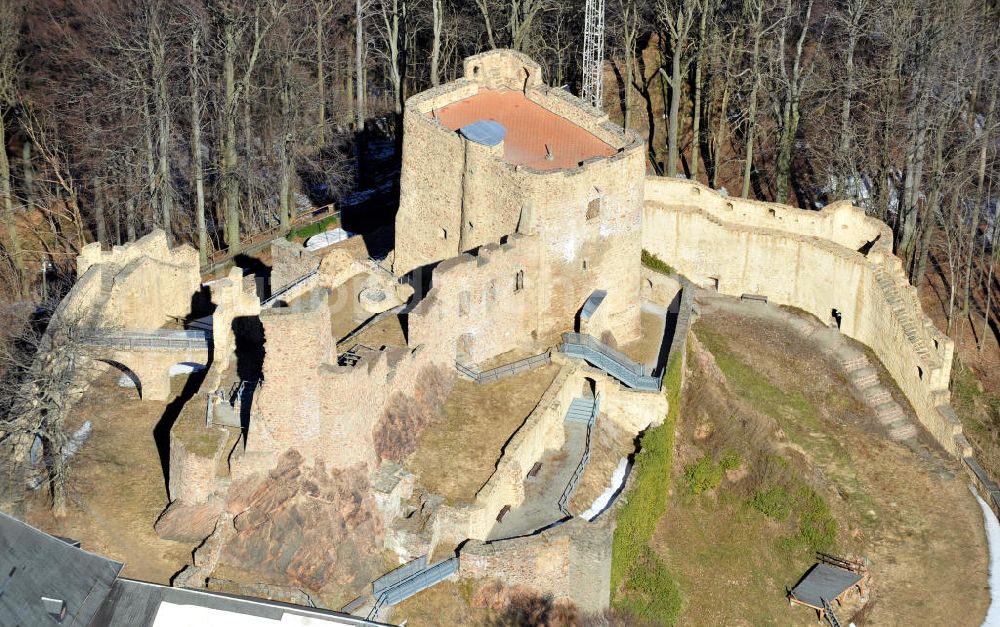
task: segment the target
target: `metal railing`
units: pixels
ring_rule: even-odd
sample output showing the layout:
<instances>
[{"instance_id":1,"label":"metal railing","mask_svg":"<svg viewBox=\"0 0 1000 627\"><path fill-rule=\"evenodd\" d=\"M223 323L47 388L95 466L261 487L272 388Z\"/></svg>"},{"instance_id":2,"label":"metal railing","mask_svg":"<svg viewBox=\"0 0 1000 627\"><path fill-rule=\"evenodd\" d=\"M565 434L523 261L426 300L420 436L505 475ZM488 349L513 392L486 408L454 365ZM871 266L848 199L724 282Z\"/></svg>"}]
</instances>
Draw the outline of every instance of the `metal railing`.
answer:
<instances>
[{"instance_id":1,"label":"metal railing","mask_svg":"<svg viewBox=\"0 0 1000 627\"><path fill-rule=\"evenodd\" d=\"M560 511L567 516L573 516L568 508L569 502L575 489L583 474L589 461L592 435L592 430L599 412L599 397L594 399L591 415L586 428L585 449L584 453L578 465L559 499L558 504Z\"/></svg>"},{"instance_id":2,"label":"metal railing","mask_svg":"<svg viewBox=\"0 0 1000 627\"><path fill-rule=\"evenodd\" d=\"M271 294L268 298L261 301L261 309L269 307L290 291L318 274L319 267L301 276L289 283L283 286Z\"/></svg>"},{"instance_id":3,"label":"metal railing","mask_svg":"<svg viewBox=\"0 0 1000 627\"><path fill-rule=\"evenodd\" d=\"M560 351L569 356L584 359L632 388L647 391L659 391L662 381L661 377L656 377L647 372L646 367L633 361L624 354L606 345L589 335L577 333L564 333Z\"/></svg>"},{"instance_id":4,"label":"metal railing","mask_svg":"<svg viewBox=\"0 0 1000 627\"><path fill-rule=\"evenodd\" d=\"M437 563L429 567L418 569L407 569L410 565L419 561L418 559L375 581L382 581L407 568L404 577L375 593L376 600L374 606L368 616L368 620L377 620L379 611L386 605L395 605L425 589L430 587L447 578L458 571L460 564L458 556ZM426 565L426 556L423 561Z\"/></svg>"},{"instance_id":5,"label":"metal railing","mask_svg":"<svg viewBox=\"0 0 1000 627\"><path fill-rule=\"evenodd\" d=\"M179 331L163 329L159 330L138 332L134 331L109 331L103 332L98 329L83 336L82 343L87 346L135 350L156 349L185 350L206 350L212 333L205 330L189 330Z\"/></svg>"},{"instance_id":6,"label":"metal railing","mask_svg":"<svg viewBox=\"0 0 1000 627\"><path fill-rule=\"evenodd\" d=\"M472 367L456 360L455 366L460 373L472 379L477 383L482 384L515 375L535 368L551 361L551 354L547 350L546 352L531 356L490 369L483 371L479 371Z\"/></svg>"}]
</instances>

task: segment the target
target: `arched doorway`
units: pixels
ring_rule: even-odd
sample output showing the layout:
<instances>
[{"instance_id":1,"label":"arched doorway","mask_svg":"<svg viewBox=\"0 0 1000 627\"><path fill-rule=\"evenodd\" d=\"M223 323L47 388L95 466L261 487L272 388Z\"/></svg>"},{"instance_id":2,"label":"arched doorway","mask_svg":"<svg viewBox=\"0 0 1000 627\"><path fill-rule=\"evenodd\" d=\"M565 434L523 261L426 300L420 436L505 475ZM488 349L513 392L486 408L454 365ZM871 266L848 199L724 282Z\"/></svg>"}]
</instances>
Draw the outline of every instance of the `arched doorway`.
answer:
<instances>
[{"instance_id":1,"label":"arched doorway","mask_svg":"<svg viewBox=\"0 0 1000 627\"><path fill-rule=\"evenodd\" d=\"M109 359L97 359L101 362L112 366L121 373L118 383L119 387L132 387L136 389L139 399L142 400L142 383L138 375L129 367L119 362Z\"/></svg>"}]
</instances>

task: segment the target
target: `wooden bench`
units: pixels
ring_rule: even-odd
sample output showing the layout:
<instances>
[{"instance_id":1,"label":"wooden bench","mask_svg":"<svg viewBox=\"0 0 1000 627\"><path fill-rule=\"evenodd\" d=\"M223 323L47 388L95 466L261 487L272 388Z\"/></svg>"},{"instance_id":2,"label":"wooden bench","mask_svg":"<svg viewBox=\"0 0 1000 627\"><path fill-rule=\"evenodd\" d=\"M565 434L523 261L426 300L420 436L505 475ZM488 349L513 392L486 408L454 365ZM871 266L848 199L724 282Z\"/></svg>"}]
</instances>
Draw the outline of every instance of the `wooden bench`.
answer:
<instances>
[{"instance_id":1,"label":"wooden bench","mask_svg":"<svg viewBox=\"0 0 1000 627\"><path fill-rule=\"evenodd\" d=\"M743 293L740 298L743 303L748 301L755 302L759 302L764 304L768 304L768 297L764 295L751 294L747 293Z\"/></svg>"}]
</instances>

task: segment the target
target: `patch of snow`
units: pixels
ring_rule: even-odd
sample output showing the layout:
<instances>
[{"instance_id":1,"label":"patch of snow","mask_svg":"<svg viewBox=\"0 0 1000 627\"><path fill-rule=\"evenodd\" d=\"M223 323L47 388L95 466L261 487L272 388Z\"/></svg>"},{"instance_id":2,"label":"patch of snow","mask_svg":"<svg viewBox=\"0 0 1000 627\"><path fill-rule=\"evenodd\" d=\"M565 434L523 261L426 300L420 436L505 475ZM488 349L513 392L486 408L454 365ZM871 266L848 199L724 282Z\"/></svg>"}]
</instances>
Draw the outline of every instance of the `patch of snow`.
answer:
<instances>
[{"instance_id":1,"label":"patch of snow","mask_svg":"<svg viewBox=\"0 0 1000 627\"><path fill-rule=\"evenodd\" d=\"M628 458L622 458L612 474L610 485L595 500L587 510L580 515L580 516L588 521L592 521L610 505L623 486L629 470Z\"/></svg>"},{"instance_id":2,"label":"patch of snow","mask_svg":"<svg viewBox=\"0 0 1000 627\"><path fill-rule=\"evenodd\" d=\"M991 601L983 626L1000 626L1000 522L993 511L971 485L970 489L982 508L988 542L989 554L989 582Z\"/></svg>"},{"instance_id":3,"label":"patch of snow","mask_svg":"<svg viewBox=\"0 0 1000 627\"><path fill-rule=\"evenodd\" d=\"M178 375L189 374L203 370L206 366L205 365L191 362L182 362L171 366L169 370L169 376L173 377Z\"/></svg>"},{"instance_id":4,"label":"patch of snow","mask_svg":"<svg viewBox=\"0 0 1000 627\"><path fill-rule=\"evenodd\" d=\"M340 227L336 227L313 236L308 239L305 244L306 249L312 251L316 251L347 239L351 236L349 233Z\"/></svg>"}]
</instances>

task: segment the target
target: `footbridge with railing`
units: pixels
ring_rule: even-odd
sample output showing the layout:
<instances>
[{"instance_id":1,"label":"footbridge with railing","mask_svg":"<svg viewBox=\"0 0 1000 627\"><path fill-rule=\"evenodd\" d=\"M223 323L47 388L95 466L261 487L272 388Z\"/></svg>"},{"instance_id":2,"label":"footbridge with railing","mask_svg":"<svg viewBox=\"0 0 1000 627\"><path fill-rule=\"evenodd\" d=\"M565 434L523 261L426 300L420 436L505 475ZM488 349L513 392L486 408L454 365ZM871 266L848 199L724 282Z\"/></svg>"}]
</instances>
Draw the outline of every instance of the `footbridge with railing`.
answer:
<instances>
[{"instance_id":1,"label":"footbridge with railing","mask_svg":"<svg viewBox=\"0 0 1000 627\"><path fill-rule=\"evenodd\" d=\"M168 400L171 392L171 368L181 363L195 369L207 367L211 358L212 332L207 330L172 330L164 329L141 331L94 328L83 332L80 337L81 351L86 357L109 364L120 370L134 382L142 400Z\"/></svg>"},{"instance_id":2,"label":"footbridge with railing","mask_svg":"<svg viewBox=\"0 0 1000 627\"><path fill-rule=\"evenodd\" d=\"M599 341L590 335L578 333L563 333L563 342L558 350L567 356L582 359L605 372L630 388L640 391L658 392L661 388L662 376L653 376L644 365L637 363L624 354Z\"/></svg>"},{"instance_id":3,"label":"footbridge with railing","mask_svg":"<svg viewBox=\"0 0 1000 627\"><path fill-rule=\"evenodd\" d=\"M460 564L458 556L427 566L427 557L423 556L400 567L373 582L373 595L375 599L375 603L368 615L368 620L377 620L380 610L385 606L395 605L412 596L444 580L458 572Z\"/></svg>"},{"instance_id":4,"label":"footbridge with railing","mask_svg":"<svg viewBox=\"0 0 1000 627\"><path fill-rule=\"evenodd\" d=\"M479 371L476 367L457 360L455 366L459 373L471 379L478 384L483 384L495 381L531 370L551 362L551 353L547 351L542 353L534 355L483 371Z\"/></svg>"}]
</instances>

